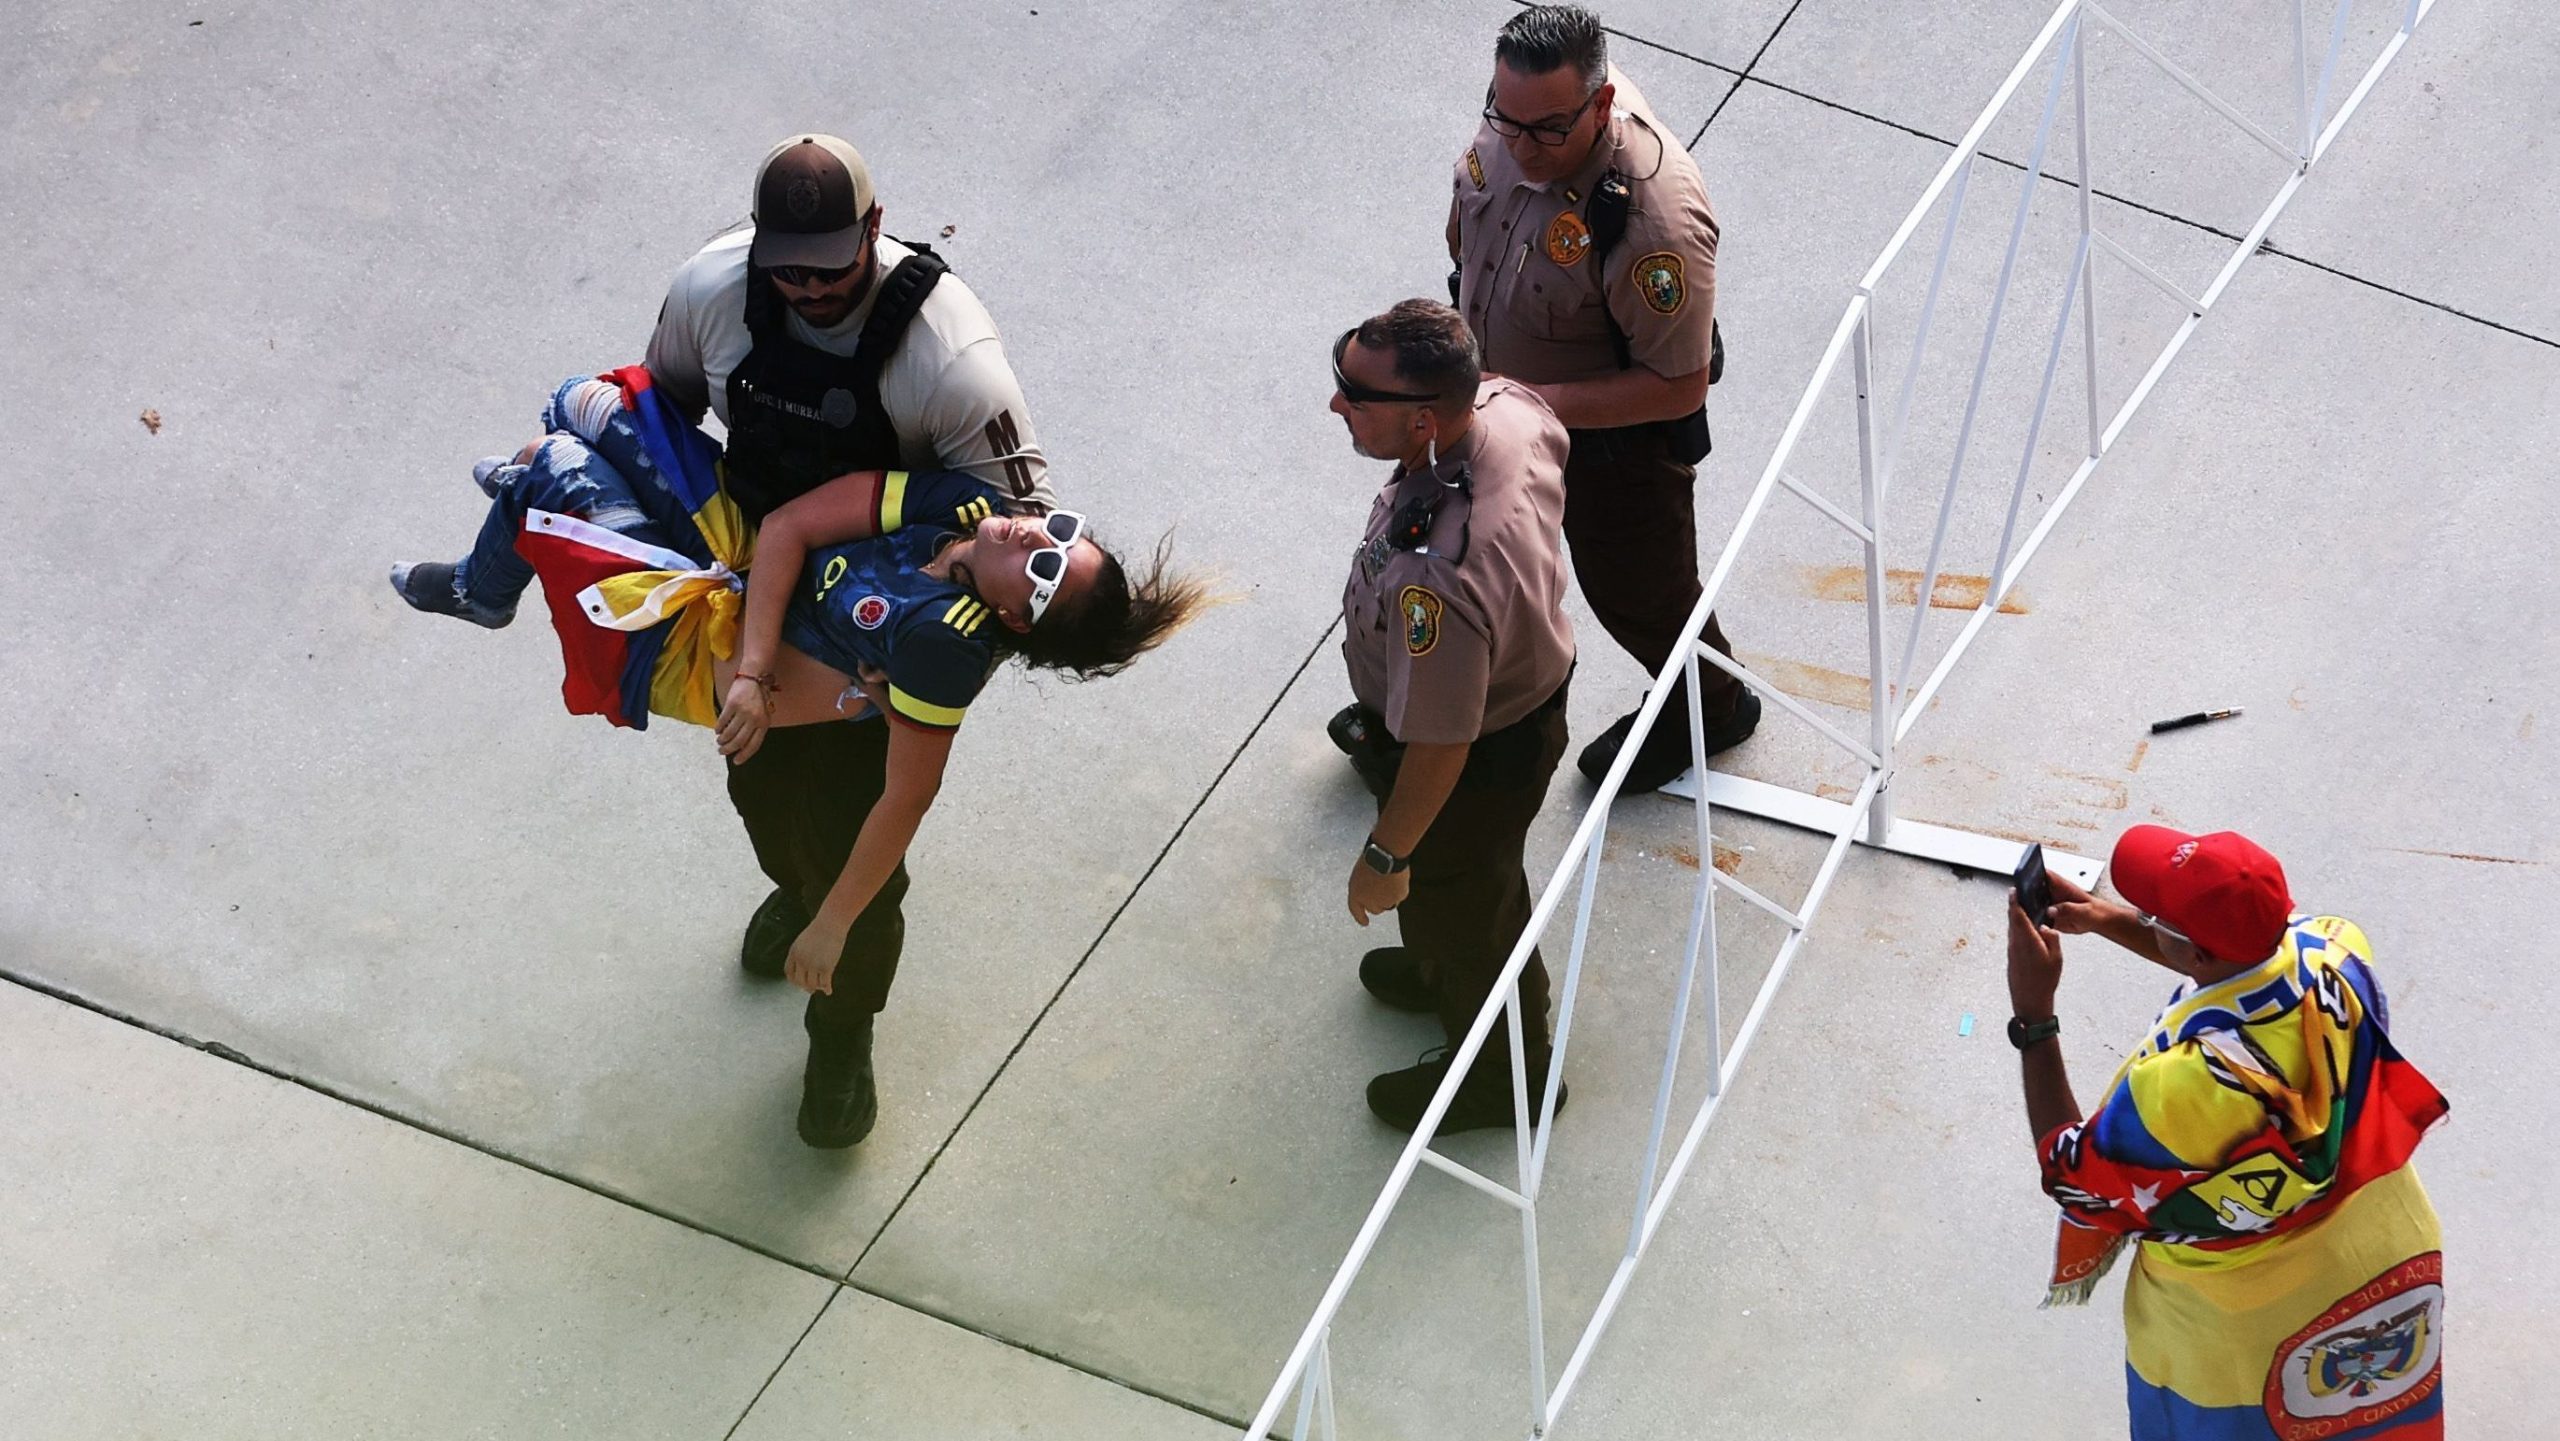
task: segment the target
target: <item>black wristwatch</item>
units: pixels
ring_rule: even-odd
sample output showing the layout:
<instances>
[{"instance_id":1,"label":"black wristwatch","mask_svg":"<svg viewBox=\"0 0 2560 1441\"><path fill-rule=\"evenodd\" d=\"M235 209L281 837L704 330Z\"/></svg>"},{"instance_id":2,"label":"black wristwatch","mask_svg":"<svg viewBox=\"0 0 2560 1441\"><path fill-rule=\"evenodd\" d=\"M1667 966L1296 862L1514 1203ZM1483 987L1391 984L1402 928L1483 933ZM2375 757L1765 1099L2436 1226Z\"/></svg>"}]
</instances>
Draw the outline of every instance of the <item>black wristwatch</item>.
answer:
<instances>
[{"instance_id":1,"label":"black wristwatch","mask_svg":"<svg viewBox=\"0 0 2560 1441\"><path fill-rule=\"evenodd\" d=\"M2058 1036L2059 1030L2058 1017L2050 1016L2031 1021L2022 1017L2013 1016L2007 1023L2007 1036L2012 1046L2023 1052L2033 1046Z\"/></svg>"},{"instance_id":2,"label":"black wristwatch","mask_svg":"<svg viewBox=\"0 0 2560 1441\"><path fill-rule=\"evenodd\" d=\"M1392 875L1408 870L1411 862L1409 856L1399 857L1388 851L1371 837L1365 841L1361 854L1363 862L1379 874Z\"/></svg>"}]
</instances>

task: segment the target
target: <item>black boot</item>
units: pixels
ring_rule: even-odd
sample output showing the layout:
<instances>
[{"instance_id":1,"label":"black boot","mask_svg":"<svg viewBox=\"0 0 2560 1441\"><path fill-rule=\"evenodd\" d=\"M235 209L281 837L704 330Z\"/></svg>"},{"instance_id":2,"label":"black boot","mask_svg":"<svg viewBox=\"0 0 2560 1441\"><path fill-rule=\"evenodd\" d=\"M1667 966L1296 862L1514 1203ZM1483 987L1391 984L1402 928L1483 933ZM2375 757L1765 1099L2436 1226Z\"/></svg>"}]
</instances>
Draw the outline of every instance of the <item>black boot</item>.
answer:
<instances>
[{"instance_id":1,"label":"black boot","mask_svg":"<svg viewBox=\"0 0 2560 1441\"><path fill-rule=\"evenodd\" d=\"M842 1149L857 1144L869 1134L876 1120L877 1104L871 1063L873 1018L865 1015L855 1030L812 1032L797 1126L802 1141L817 1149Z\"/></svg>"},{"instance_id":2,"label":"black boot","mask_svg":"<svg viewBox=\"0 0 2560 1441\"><path fill-rule=\"evenodd\" d=\"M1417 955L1401 946L1374 949L1364 954L1358 974L1365 989L1384 1004L1399 1011L1428 1014L1437 1010L1437 995L1423 977Z\"/></svg>"},{"instance_id":3,"label":"black boot","mask_svg":"<svg viewBox=\"0 0 2560 1441\"><path fill-rule=\"evenodd\" d=\"M1621 792L1634 795L1657 790L1691 769L1691 757L1685 691L1676 688L1629 769ZM1710 760L1749 737L1755 731L1763 709L1757 695L1745 688L1726 717L1708 721L1703 727L1704 752ZM1604 779L1633 728L1636 712L1629 712L1583 750L1577 761L1582 772L1595 783Z\"/></svg>"},{"instance_id":4,"label":"black boot","mask_svg":"<svg viewBox=\"0 0 2560 1441\"><path fill-rule=\"evenodd\" d=\"M1374 1115L1397 1130L1409 1133L1416 1129L1449 1069L1452 1051L1445 1047L1426 1053L1416 1066L1375 1076L1367 1086L1367 1102ZM1515 1124L1508 1061L1480 1055L1476 1066L1459 1089L1435 1134L1444 1135L1491 1127L1511 1127ZM1548 1059L1538 1055L1529 1069L1528 1098L1532 1121L1541 1107ZM1560 1116L1569 1097L1569 1089L1559 1082L1555 1109Z\"/></svg>"},{"instance_id":5,"label":"black boot","mask_svg":"<svg viewBox=\"0 0 2560 1441\"><path fill-rule=\"evenodd\" d=\"M766 979L784 978L790 947L812 919L806 909L790 893L778 888L772 891L753 913L744 933L740 955L741 967L751 975Z\"/></svg>"}]
</instances>

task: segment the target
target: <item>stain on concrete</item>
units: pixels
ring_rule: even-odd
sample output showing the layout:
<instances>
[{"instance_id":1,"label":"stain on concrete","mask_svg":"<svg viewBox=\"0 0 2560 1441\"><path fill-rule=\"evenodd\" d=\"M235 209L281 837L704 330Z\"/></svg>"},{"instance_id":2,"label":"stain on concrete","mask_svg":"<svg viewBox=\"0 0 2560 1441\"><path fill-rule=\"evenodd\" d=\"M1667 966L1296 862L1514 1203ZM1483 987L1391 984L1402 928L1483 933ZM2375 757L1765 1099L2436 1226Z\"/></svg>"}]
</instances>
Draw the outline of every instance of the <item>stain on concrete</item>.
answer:
<instances>
[{"instance_id":1,"label":"stain on concrete","mask_svg":"<svg viewBox=\"0 0 2560 1441\"><path fill-rule=\"evenodd\" d=\"M1863 565L1802 567L1807 591L1817 599L1864 604L1866 597L1866 575ZM1979 608L1991 590L1991 579L1982 575L1940 573L1930 591L1931 608L1970 610ZM1883 574L1887 604L1905 606L1915 605L1923 571L1891 568ZM2029 614L2024 596L2014 586L1997 608L1999 614Z\"/></svg>"},{"instance_id":2,"label":"stain on concrete","mask_svg":"<svg viewBox=\"0 0 2560 1441\"><path fill-rule=\"evenodd\" d=\"M2384 847L2387 851L2481 864L2490 864L2539 868L2546 867L2549 863L2535 859L2508 857L2485 854L2420 848Z\"/></svg>"},{"instance_id":3,"label":"stain on concrete","mask_svg":"<svg viewBox=\"0 0 2560 1441\"><path fill-rule=\"evenodd\" d=\"M1738 658L1777 689L1800 699L1862 711L1869 707L1870 691L1868 677L1774 656L1745 653Z\"/></svg>"},{"instance_id":4,"label":"stain on concrete","mask_svg":"<svg viewBox=\"0 0 2560 1441\"><path fill-rule=\"evenodd\" d=\"M2059 779L2079 783L2083 793L2075 798L2076 803L2092 809L2120 811L2129 806L2129 788L2123 780L2113 777L2092 775L2049 766L2047 772Z\"/></svg>"},{"instance_id":5,"label":"stain on concrete","mask_svg":"<svg viewBox=\"0 0 2560 1441\"><path fill-rule=\"evenodd\" d=\"M2126 766L2127 773L2138 773L2150 747L2150 743L2147 739L2138 742Z\"/></svg>"},{"instance_id":6,"label":"stain on concrete","mask_svg":"<svg viewBox=\"0 0 2560 1441\"><path fill-rule=\"evenodd\" d=\"M1743 854L1737 849L1719 844L1713 846L1713 864L1717 870L1728 875L1738 874ZM1675 843L1663 847L1661 853L1687 869L1696 870L1700 868L1700 857L1693 848Z\"/></svg>"}]
</instances>

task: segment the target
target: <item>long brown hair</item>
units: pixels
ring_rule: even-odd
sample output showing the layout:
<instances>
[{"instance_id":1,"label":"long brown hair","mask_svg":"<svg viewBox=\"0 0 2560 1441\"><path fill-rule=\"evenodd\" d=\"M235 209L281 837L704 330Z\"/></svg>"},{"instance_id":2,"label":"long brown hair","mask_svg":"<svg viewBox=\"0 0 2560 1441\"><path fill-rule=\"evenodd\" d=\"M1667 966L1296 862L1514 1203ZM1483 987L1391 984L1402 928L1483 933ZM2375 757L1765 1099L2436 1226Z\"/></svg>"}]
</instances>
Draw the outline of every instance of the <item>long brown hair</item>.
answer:
<instances>
[{"instance_id":1,"label":"long brown hair","mask_svg":"<svg viewBox=\"0 0 2560 1441\"><path fill-rule=\"evenodd\" d=\"M1170 569L1170 535L1159 541L1141 574L1132 577L1116 555L1096 542L1102 560L1091 586L1071 604L1054 605L1029 632L1004 636L1006 649L1032 666L1055 671L1079 682L1117 674L1192 620L1210 602L1206 586L1199 578Z\"/></svg>"}]
</instances>

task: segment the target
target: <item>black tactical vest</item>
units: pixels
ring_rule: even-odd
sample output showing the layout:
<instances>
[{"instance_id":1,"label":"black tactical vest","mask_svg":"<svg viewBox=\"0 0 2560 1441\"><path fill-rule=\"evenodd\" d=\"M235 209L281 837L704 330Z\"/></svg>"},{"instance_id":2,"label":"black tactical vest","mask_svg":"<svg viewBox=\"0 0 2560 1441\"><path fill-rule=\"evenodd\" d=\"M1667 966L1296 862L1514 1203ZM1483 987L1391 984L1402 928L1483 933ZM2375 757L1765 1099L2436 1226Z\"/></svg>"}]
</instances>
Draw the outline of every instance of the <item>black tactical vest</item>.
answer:
<instances>
[{"instance_id":1,"label":"black tactical vest","mask_svg":"<svg viewBox=\"0 0 2560 1441\"><path fill-rule=\"evenodd\" d=\"M776 508L823 483L853 470L898 468L903 447L882 406L879 383L884 364L948 267L930 248L915 244L913 253L883 279L852 356L838 356L794 339L786 326L787 309L765 269L750 265L744 314L753 345L727 380L728 439L723 461L723 481L750 524L758 524Z\"/></svg>"}]
</instances>

